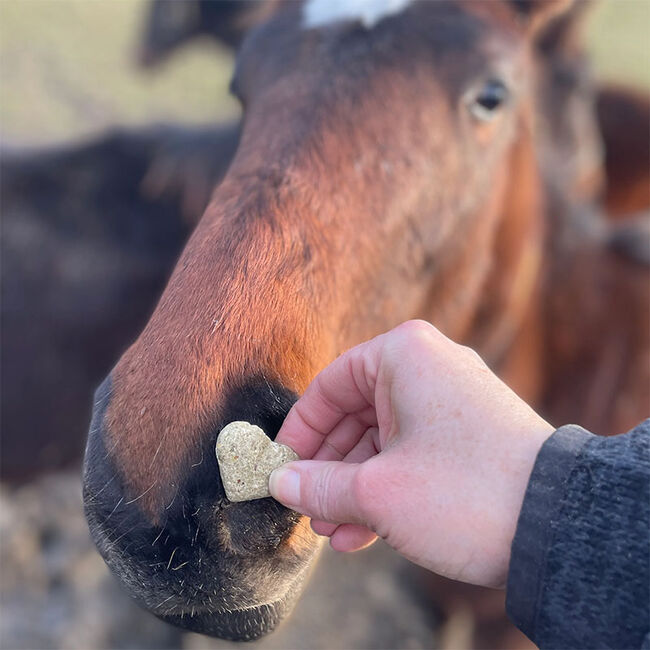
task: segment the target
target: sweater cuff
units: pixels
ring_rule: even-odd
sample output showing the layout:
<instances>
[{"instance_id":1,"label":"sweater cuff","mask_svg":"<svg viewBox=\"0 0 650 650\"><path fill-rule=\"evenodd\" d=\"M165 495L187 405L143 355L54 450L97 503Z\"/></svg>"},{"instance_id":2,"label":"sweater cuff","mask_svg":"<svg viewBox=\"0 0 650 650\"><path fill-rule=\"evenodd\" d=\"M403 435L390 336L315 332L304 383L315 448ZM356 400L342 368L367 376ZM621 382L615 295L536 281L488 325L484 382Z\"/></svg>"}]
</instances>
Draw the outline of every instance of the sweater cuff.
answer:
<instances>
[{"instance_id":1,"label":"sweater cuff","mask_svg":"<svg viewBox=\"0 0 650 650\"><path fill-rule=\"evenodd\" d=\"M558 517L569 476L584 445L595 436L577 425L566 425L560 428L545 441L538 454L528 484L512 545L506 595L506 610L513 623L530 638L534 640L537 614L546 567L547 550L552 540L553 523Z\"/></svg>"}]
</instances>

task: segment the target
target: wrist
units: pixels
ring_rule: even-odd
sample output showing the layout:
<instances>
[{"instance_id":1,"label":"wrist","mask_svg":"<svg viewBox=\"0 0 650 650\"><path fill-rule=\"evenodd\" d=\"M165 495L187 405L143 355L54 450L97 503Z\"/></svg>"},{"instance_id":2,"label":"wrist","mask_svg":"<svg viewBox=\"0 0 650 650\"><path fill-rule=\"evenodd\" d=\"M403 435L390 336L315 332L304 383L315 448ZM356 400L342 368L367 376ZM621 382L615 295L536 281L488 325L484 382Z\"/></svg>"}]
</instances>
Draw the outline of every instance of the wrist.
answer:
<instances>
[{"instance_id":1,"label":"wrist","mask_svg":"<svg viewBox=\"0 0 650 650\"><path fill-rule=\"evenodd\" d=\"M502 558L499 564L500 570L495 586L505 588L511 557L511 549L523 503L533 469L542 446L555 430L552 426L541 418L530 426L517 433L518 448L516 456L517 460L512 469L509 491L509 497L506 501L507 506L504 515L504 533L502 539Z\"/></svg>"}]
</instances>

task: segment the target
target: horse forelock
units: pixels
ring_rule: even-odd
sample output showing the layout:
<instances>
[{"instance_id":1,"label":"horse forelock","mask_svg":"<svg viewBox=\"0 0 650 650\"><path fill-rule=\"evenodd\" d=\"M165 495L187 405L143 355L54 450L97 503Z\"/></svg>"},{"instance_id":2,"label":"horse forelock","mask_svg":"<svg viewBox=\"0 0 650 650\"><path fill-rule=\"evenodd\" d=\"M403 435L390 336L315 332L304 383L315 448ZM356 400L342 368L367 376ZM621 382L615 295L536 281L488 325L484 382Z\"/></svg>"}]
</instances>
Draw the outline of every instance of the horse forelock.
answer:
<instances>
[{"instance_id":1,"label":"horse forelock","mask_svg":"<svg viewBox=\"0 0 650 650\"><path fill-rule=\"evenodd\" d=\"M365 28L369 29L373 27L384 18L399 13L405 9L414 0L309 0L304 4L303 15L303 27L307 29L322 27L341 21L359 21Z\"/></svg>"}]
</instances>

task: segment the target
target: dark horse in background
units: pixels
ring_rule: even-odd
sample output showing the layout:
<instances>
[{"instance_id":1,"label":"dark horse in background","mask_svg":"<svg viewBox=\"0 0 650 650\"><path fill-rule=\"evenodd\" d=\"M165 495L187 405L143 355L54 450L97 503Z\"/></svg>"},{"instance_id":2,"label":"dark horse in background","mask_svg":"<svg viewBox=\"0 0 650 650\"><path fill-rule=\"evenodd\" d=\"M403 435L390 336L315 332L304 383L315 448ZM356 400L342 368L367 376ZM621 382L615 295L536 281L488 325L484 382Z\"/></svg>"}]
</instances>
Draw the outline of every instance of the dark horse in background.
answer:
<instances>
[{"instance_id":1,"label":"dark horse in background","mask_svg":"<svg viewBox=\"0 0 650 650\"><path fill-rule=\"evenodd\" d=\"M618 433L648 413L647 249L638 243L643 229L635 222L613 227L602 212L605 174L595 98L577 43L583 5L565 1L503 0L492 2L377 2L373 8L313 0L273 4L273 11L247 37L239 53L232 87L245 109L238 151L187 245L147 326L98 389L85 459L84 502L93 538L109 566L140 604L165 620L199 632L235 639L253 639L273 629L293 607L319 544L305 520L270 499L234 504L225 499L214 455L215 436L224 424L237 418L255 422L273 438L291 405L317 371L345 349L414 316L430 320L452 338L472 344L508 383L558 425L573 419L604 433ZM582 155L566 158L567 147Z\"/></svg>"}]
</instances>

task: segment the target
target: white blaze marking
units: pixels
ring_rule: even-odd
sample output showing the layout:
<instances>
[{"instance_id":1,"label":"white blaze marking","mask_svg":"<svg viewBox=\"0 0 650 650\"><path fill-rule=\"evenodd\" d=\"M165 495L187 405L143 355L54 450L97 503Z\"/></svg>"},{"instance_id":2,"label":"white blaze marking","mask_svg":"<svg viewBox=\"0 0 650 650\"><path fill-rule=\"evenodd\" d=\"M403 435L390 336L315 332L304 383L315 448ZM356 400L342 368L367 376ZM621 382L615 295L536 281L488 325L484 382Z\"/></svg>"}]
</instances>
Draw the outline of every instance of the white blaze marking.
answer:
<instances>
[{"instance_id":1,"label":"white blaze marking","mask_svg":"<svg viewBox=\"0 0 650 650\"><path fill-rule=\"evenodd\" d=\"M303 27L308 29L325 26L331 23L348 20L359 20L364 27L370 29L382 19L387 16L399 13L410 4L413 0L306 0L303 9Z\"/></svg>"}]
</instances>

